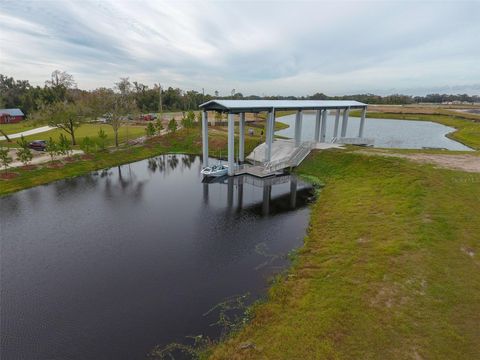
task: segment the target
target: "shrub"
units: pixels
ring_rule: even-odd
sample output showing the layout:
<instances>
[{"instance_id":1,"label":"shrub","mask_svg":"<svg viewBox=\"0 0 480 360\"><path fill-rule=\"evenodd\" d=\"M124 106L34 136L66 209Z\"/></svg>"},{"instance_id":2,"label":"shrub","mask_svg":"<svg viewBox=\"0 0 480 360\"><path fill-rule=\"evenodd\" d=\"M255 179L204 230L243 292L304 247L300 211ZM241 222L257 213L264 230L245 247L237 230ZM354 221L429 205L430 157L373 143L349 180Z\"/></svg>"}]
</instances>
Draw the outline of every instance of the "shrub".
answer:
<instances>
[{"instance_id":1,"label":"shrub","mask_svg":"<svg viewBox=\"0 0 480 360\"><path fill-rule=\"evenodd\" d=\"M54 156L59 154L59 147L52 137L50 137L47 143L46 150L46 151L49 155L51 158L52 163L54 159Z\"/></svg>"},{"instance_id":2,"label":"shrub","mask_svg":"<svg viewBox=\"0 0 480 360\"><path fill-rule=\"evenodd\" d=\"M155 127L152 122L149 122L146 127L146 129L145 127L146 134L148 137L156 135L155 134Z\"/></svg>"},{"instance_id":3,"label":"shrub","mask_svg":"<svg viewBox=\"0 0 480 360\"><path fill-rule=\"evenodd\" d=\"M0 162L2 166L3 167L4 167L6 173L10 164L13 160L11 156L8 155L9 151L8 148L5 148L1 147L0 150Z\"/></svg>"},{"instance_id":4,"label":"shrub","mask_svg":"<svg viewBox=\"0 0 480 360\"><path fill-rule=\"evenodd\" d=\"M157 132L159 135L164 128L163 127L163 125L161 119L162 118L158 118L156 121L155 126Z\"/></svg>"},{"instance_id":5,"label":"shrub","mask_svg":"<svg viewBox=\"0 0 480 360\"><path fill-rule=\"evenodd\" d=\"M62 133L61 132L59 139L58 148L58 152L63 155L69 155L72 149L71 144L67 137Z\"/></svg>"},{"instance_id":6,"label":"shrub","mask_svg":"<svg viewBox=\"0 0 480 360\"><path fill-rule=\"evenodd\" d=\"M169 122L168 125L168 130L174 133L175 131L176 133L177 127L177 123L173 117Z\"/></svg>"},{"instance_id":7,"label":"shrub","mask_svg":"<svg viewBox=\"0 0 480 360\"><path fill-rule=\"evenodd\" d=\"M84 137L80 146L82 150L86 153L90 153L93 152L95 144L95 143L90 137L86 136L87 137Z\"/></svg>"},{"instance_id":8,"label":"shrub","mask_svg":"<svg viewBox=\"0 0 480 360\"><path fill-rule=\"evenodd\" d=\"M184 116L181 122L183 127L186 128L190 128L194 126L195 119L195 115L193 111L191 110L186 114L188 115Z\"/></svg>"},{"instance_id":9,"label":"shrub","mask_svg":"<svg viewBox=\"0 0 480 360\"><path fill-rule=\"evenodd\" d=\"M28 148L28 143L22 135L20 139L16 143L20 146L20 150L19 148L16 153L19 160L25 165L26 165L32 160L33 156L31 151L29 147Z\"/></svg>"},{"instance_id":10,"label":"shrub","mask_svg":"<svg viewBox=\"0 0 480 360\"><path fill-rule=\"evenodd\" d=\"M97 143L98 149L102 151L106 149L107 141L108 136L103 129L101 129L98 132L98 136Z\"/></svg>"}]
</instances>

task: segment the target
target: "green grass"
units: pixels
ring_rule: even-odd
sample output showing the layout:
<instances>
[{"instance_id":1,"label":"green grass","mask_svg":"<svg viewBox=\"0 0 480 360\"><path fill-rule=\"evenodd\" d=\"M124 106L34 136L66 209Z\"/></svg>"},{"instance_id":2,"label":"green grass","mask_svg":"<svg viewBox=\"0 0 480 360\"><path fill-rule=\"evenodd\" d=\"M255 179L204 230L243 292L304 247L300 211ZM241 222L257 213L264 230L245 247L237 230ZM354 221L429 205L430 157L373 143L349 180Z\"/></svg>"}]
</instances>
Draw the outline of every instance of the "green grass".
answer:
<instances>
[{"instance_id":1,"label":"green grass","mask_svg":"<svg viewBox=\"0 0 480 360\"><path fill-rule=\"evenodd\" d=\"M436 122L457 129L446 136L474 149L480 150L480 122L472 120L466 119L460 116L451 115L423 114L409 114L395 113L373 112L367 112L367 117L370 118L395 119L409 120L428 121ZM359 112L352 111L350 116L359 116Z\"/></svg>"},{"instance_id":2,"label":"green grass","mask_svg":"<svg viewBox=\"0 0 480 360\"><path fill-rule=\"evenodd\" d=\"M83 124L76 130L75 134L77 145L81 143L82 139L87 136L91 138L96 138L100 129L104 130L108 136L107 141L108 145L114 145L114 134L111 126L103 124ZM119 131L119 141L124 142L129 139L133 139L145 135L145 126L122 126ZM54 129L46 132L25 137L26 141L31 141L39 139L48 140L50 136L57 141L61 133L65 134L70 140L70 136L65 132L59 129ZM0 141L0 146L13 147L17 146L16 139L12 139L12 142Z\"/></svg>"},{"instance_id":3,"label":"green grass","mask_svg":"<svg viewBox=\"0 0 480 360\"><path fill-rule=\"evenodd\" d=\"M277 131L285 129L289 127L289 125L280 121L276 120L275 123L275 131Z\"/></svg>"},{"instance_id":4,"label":"green grass","mask_svg":"<svg viewBox=\"0 0 480 360\"><path fill-rule=\"evenodd\" d=\"M304 246L300 249L288 274L270 288L268 301L255 307L255 319L240 332L210 351L211 359L480 359L480 174L437 169L395 158L376 157L332 150L311 154L297 172L326 184L312 208L310 224ZM254 343L256 348L239 349L242 342Z\"/></svg>"},{"instance_id":5,"label":"green grass","mask_svg":"<svg viewBox=\"0 0 480 360\"><path fill-rule=\"evenodd\" d=\"M8 170L19 175L11 180L0 180L0 196L24 189L44 184L61 179L78 176L96 170L136 161L155 156L164 153L201 154L202 140L199 128L181 130L176 133L150 139L144 146L123 146L118 149L112 149L108 151L91 154L92 159L82 159L78 156L74 157L75 161L65 163L59 168L52 168L48 162L33 170L29 170L18 168ZM211 130L209 136L209 155L217 157L221 154L224 158L227 154L227 139L226 132L219 130ZM261 142L259 136L245 136L245 150L247 154ZM238 138L235 145L238 152Z\"/></svg>"},{"instance_id":6,"label":"green grass","mask_svg":"<svg viewBox=\"0 0 480 360\"><path fill-rule=\"evenodd\" d=\"M25 131L41 126L42 125L37 125L30 121L22 121L18 123L6 124L0 124L0 129L8 135L17 133ZM4 135L0 133L0 136Z\"/></svg>"}]
</instances>

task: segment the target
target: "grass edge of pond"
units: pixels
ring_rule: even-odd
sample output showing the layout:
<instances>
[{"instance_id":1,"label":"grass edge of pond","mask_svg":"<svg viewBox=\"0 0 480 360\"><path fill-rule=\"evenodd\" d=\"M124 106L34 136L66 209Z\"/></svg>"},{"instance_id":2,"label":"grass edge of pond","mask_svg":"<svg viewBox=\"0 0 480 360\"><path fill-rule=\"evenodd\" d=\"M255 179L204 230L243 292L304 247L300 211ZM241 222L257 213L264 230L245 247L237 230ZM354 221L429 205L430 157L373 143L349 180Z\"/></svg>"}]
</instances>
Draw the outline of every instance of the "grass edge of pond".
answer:
<instances>
[{"instance_id":1,"label":"grass edge of pond","mask_svg":"<svg viewBox=\"0 0 480 360\"><path fill-rule=\"evenodd\" d=\"M221 359L296 358L374 358L385 356L400 360L417 354L422 358L474 358L480 354L480 345L475 340L475 328L480 318L477 301L480 297L480 275L475 270L475 262L462 249L471 249L477 254L480 250L475 234L480 232L480 204L473 199L480 197L480 187L472 181L472 174L412 163L402 159L368 158L354 152L327 151L310 155L296 172L326 184L325 189L312 207L308 231L303 245L294 256L290 269L270 287L268 300L255 307L253 320L240 331L203 354L201 358ZM397 214L391 218L374 214L388 212ZM470 217L461 216L465 206L469 211ZM241 345L246 343L254 344L246 350ZM455 181L468 176L470 181ZM391 238L381 235L392 232ZM437 303L440 295L443 305Z\"/></svg>"}]
</instances>

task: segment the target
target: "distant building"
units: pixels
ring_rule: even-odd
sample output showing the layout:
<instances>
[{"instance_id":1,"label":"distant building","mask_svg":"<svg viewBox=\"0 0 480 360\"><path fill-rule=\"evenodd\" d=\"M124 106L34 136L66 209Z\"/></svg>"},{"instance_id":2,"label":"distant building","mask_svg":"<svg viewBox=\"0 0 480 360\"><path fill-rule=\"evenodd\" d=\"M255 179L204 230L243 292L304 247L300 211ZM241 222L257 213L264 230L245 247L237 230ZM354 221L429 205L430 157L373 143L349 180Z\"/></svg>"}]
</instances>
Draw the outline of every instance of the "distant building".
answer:
<instances>
[{"instance_id":1,"label":"distant building","mask_svg":"<svg viewBox=\"0 0 480 360\"><path fill-rule=\"evenodd\" d=\"M0 124L17 123L24 119L24 114L20 109L16 108L14 109L0 109Z\"/></svg>"}]
</instances>

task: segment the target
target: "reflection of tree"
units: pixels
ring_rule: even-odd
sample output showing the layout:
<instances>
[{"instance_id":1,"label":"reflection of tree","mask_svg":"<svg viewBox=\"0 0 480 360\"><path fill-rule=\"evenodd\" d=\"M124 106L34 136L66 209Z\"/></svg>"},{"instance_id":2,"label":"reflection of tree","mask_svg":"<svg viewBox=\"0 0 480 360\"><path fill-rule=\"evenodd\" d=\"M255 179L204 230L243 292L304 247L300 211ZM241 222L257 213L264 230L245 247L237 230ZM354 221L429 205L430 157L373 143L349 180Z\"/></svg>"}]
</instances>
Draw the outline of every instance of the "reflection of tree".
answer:
<instances>
[{"instance_id":1,"label":"reflection of tree","mask_svg":"<svg viewBox=\"0 0 480 360\"><path fill-rule=\"evenodd\" d=\"M105 197L109 199L114 199L118 195L131 195L135 199L140 199L142 195L144 186L144 181L138 181L136 175L134 171L132 171L131 165L125 165L121 166L117 166L117 183L114 182L113 173L109 172L105 180ZM125 174L125 166L128 166L128 174ZM121 192L115 191L120 188ZM122 197L118 196L119 200Z\"/></svg>"},{"instance_id":2,"label":"reflection of tree","mask_svg":"<svg viewBox=\"0 0 480 360\"><path fill-rule=\"evenodd\" d=\"M150 158L149 160L148 158L147 166L149 170L153 173L155 173L158 167L157 160L156 158Z\"/></svg>"},{"instance_id":3,"label":"reflection of tree","mask_svg":"<svg viewBox=\"0 0 480 360\"><path fill-rule=\"evenodd\" d=\"M111 173L110 171L109 173L109 169L103 169L102 171L101 169L100 176L101 177L107 177L112 174Z\"/></svg>"},{"instance_id":4,"label":"reflection of tree","mask_svg":"<svg viewBox=\"0 0 480 360\"><path fill-rule=\"evenodd\" d=\"M171 155L168 159L168 163L171 169L173 170L178 166L179 162L179 161L176 155Z\"/></svg>"},{"instance_id":5,"label":"reflection of tree","mask_svg":"<svg viewBox=\"0 0 480 360\"><path fill-rule=\"evenodd\" d=\"M162 156L157 158L157 161L159 172L164 172L166 167L165 155Z\"/></svg>"},{"instance_id":6,"label":"reflection of tree","mask_svg":"<svg viewBox=\"0 0 480 360\"><path fill-rule=\"evenodd\" d=\"M191 166L194 162L196 158L196 155L184 155L182 158L182 162L183 166L188 168L189 170L191 167Z\"/></svg>"},{"instance_id":7,"label":"reflection of tree","mask_svg":"<svg viewBox=\"0 0 480 360\"><path fill-rule=\"evenodd\" d=\"M94 172L78 177L66 179L61 181L54 182L51 186L53 186L57 195L56 199L64 201L63 200L68 197L73 197L77 196L77 189L83 190L87 186L92 188L98 185L99 178L97 172Z\"/></svg>"}]
</instances>

